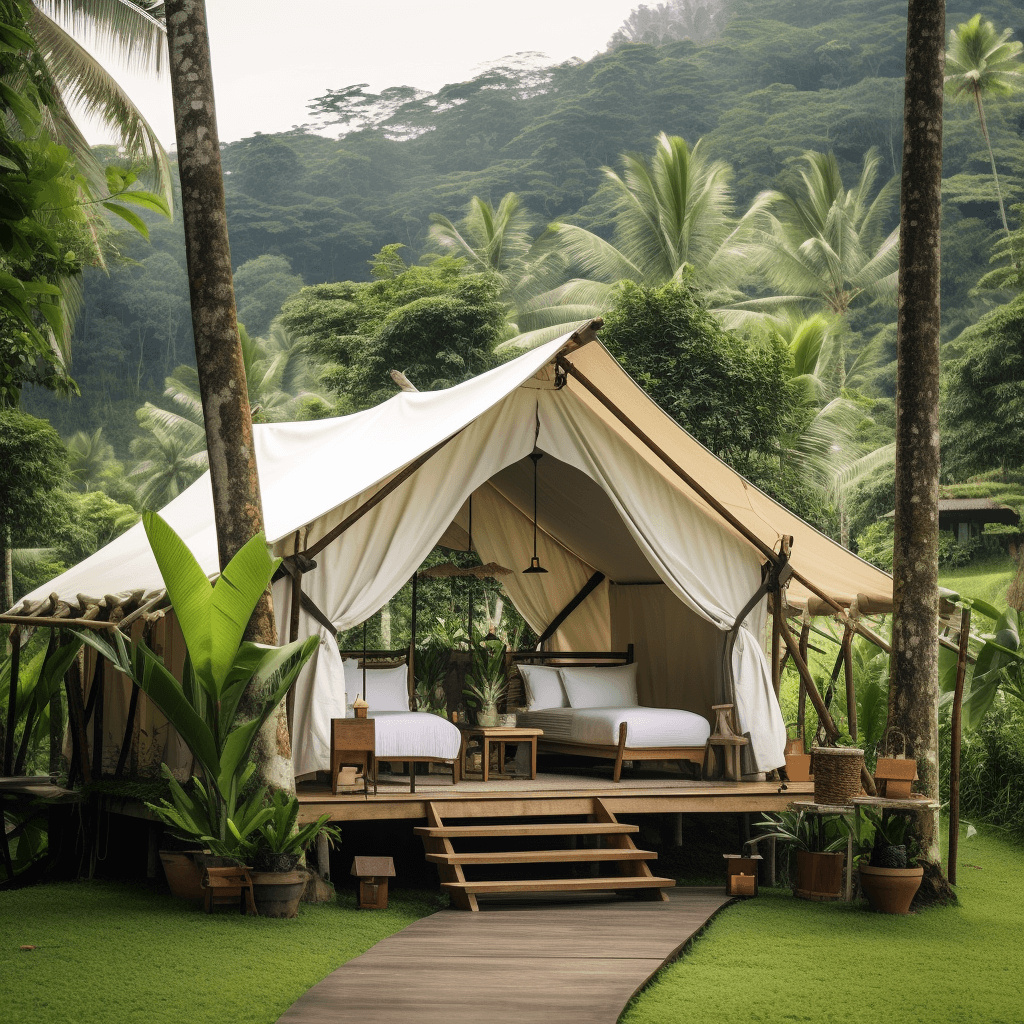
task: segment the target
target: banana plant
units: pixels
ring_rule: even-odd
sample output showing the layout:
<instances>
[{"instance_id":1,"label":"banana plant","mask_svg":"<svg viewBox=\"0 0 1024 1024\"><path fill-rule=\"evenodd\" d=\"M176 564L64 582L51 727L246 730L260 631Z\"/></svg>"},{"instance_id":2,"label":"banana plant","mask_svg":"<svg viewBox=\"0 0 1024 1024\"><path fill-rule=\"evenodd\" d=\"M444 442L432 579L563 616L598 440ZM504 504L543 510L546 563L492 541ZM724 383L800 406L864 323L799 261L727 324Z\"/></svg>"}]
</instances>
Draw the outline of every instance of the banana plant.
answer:
<instances>
[{"instance_id":1,"label":"banana plant","mask_svg":"<svg viewBox=\"0 0 1024 1024\"><path fill-rule=\"evenodd\" d=\"M263 533L251 538L234 556L214 583L210 582L186 545L159 515L147 512L142 520L188 650L180 684L157 655L141 640L129 646L122 633L113 631L113 643L90 632L77 634L137 684L154 702L188 746L201 767L205 782L193 788L204 808L205 819L179 786L171 786L177 819L164 808L154 808L174 829L230 846L243 846L249 832L261 823L254 809L264 797L262 788L246 822L246 834L238 827L239 815L253 800L241 801L241 791L252 774L250 758L259 730L282 700L317 647L317 636L276 647L242 641L248 619L281 561L270 558ZM258 696L257 712L250 720L238 722L238 704L247 688Z\"/></svg>"}]
</instances>

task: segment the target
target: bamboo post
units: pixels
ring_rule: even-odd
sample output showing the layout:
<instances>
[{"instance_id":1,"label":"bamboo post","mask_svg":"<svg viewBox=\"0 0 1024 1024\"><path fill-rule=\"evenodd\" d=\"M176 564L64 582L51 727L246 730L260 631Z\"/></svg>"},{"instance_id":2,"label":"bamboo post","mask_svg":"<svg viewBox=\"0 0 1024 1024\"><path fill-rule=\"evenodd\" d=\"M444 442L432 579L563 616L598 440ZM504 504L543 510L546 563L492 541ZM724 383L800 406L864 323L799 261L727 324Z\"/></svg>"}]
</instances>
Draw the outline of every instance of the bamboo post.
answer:
<instances>
[{"instance_id":1,"label":"bamboo post","mask_svg":"<svg viewBox=\"0 0 1024 1024\"><path fill-rule=\"evenodd\" d=\"M797 726L799 737L804 744L806 752L806 711L807 693L802 674L799 678L798 709ZM801 629L798 650L806 663L811 619L809 611L805 608L801 618Z\"/></svg>"},{"instance_id":2,"label":"bamboo post","mask_svg":"<svg viewBox=\"0 0 1024 1024\"><path fill-rule=\"evenodd\" d=\"M959 829L960 819L960 767L962 712L962 701L966 669L971 616L971 608L963 607L961 614L961 620L956 678L951 716L951 747L949 791L950 795L947 874L950 884L956 885Z\"/></svg>"},{"instance_id":3,"label":"bamboo post","mask_svg":"<svg viewBox=\"0 0 1024 1024\"><path fill-rule=\"evenodd\" d=\"M781 639L779 621L785 614L782 602L781 588L776 588L773 594L773 604L771 650L771 662L772 684L777 700L780 694L782 668L781 659Z\"/></svg>"},{"instance_id":4,"label":"bamboo post","mask_svg":"<svg viewBox=\"0 0 1024 1024\"><path fill-rule=\"evenodd\" d=\"M857 607L855 598L850 610L850 615L846 622L842 644L842 649L846 695L848 726L848 730L851 738L856 740L858 735L857 706L856 693L853 667L852 644L856 629Z\"/></svg>"},{"instance_id":5,"label":"bamboo post","mask_svg":"<svg viewBox=\"0 0 1024 1024\"><path fill-rule=\"evenodd\" d=\"M9 697L3 755L3 774L9 776L13 774L15 729L17 720L17 699L20 669L20 629L15 625L10 632L11 655Z\"/></svg>"}]
</instances>

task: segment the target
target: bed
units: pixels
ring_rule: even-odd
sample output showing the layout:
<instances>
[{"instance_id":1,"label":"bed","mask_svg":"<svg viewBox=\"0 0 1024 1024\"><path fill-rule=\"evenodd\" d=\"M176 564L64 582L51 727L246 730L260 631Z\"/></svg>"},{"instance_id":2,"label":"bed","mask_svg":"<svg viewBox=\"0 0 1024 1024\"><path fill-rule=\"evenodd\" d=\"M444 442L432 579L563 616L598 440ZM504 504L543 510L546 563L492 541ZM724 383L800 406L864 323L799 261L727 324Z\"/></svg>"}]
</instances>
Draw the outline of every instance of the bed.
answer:
<instances>
[{"instance_id":1,"label":"bed","mask_svg":"<svg viewBox=\"0 0 1024 1024\"><path fill-rule=\"evenodd\" d=\"M613 782L620 782L623 761L653 760L703 763L706 742L710 735L710 724L703 716L683 710L639 706L636 694L636 667L631 644L626 652L518 652L510 656L523 679L528 711L518 714L518 725L544 730L538 750L549 753L561 753L614 759Z\"/></svg>"},{"instance_id":2,"label":"bed","mask_svg":"<svg viewBox=\"0 0 1024 1024\"><path fill-rule=\"evenodd\" d=\"M342 652L348 704L363 693L364 667L368 717L375 722L374 760L408 762L411 790L415 792L416 763L441 763L451 766L453 785L460 781L460 755L462 736L458 728L446 719L432 713L411 711L411 684L406 651L368 651L364 652Z\"/></svg>"}]
</instances>

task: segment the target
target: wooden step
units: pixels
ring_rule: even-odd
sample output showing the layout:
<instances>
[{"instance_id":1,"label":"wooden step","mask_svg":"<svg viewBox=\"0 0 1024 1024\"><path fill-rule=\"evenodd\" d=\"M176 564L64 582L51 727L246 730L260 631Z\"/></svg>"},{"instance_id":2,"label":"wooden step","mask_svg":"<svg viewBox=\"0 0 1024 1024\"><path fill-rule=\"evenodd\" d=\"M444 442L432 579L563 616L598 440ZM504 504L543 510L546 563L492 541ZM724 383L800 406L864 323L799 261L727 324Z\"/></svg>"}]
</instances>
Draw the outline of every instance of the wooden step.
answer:
<instances>
[{"instance_id":1,"label":"wooden step","mask_svg":"<svg viewBox=\"0 0 1024 1024\"><path fill-rule=\"evenodd\" d=\"M442 889L470 894L525 892L586 891L616 891L630 889L670 888L676 885L675 880L653 876L613 876L596 878L569 878L534 880L519 879L503 881L496 880L441 882Z\"/></svg>"},{"instance_id":2,"label":"wooden step","mask_svg":"<svg viewBox=\"0 0 1024 1024\"><path fill-rule=\"evenodd\" d=\"M516 823L493 825L455 826L419 826L414 829L416 834L425 838L445 838L449 839L483 837L581 835L624 834L637 833L640 826L615 822L584 822L582 823L544 823L538 824Z\"/></svg>"},{"instance_id":3,"label":"wooden step","mask_svg":"<svg viewBox=\"0 0 1024 1024\"><path fill-rule=\"evenodd\" d=\"M552 863L655 860L659 856L656 852L634 849L608 848L588 849L538 850L493 852L472 852L428 853L425 858L432 863L471 865L475 864Z\"/></svg>"}]
</instances>

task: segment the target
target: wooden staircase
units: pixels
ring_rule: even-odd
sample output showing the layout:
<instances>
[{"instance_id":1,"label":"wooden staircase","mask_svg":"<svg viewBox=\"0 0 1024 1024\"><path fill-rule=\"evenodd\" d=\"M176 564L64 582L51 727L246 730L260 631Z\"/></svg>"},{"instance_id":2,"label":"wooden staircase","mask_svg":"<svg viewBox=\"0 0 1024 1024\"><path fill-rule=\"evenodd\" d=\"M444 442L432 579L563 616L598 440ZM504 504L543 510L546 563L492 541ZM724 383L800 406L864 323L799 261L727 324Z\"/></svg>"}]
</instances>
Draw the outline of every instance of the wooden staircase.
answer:
<instances>
[{"instance_id":1,"label":"wooden staircase","mask_svg":"<svg viewBox=\"0 0 1024 1024\"><path fill-rule=\"evenodd\" d=\"M452 906L477 912L479 894L508 893L613 891L620 894L633 893L655 899L668 899L662 890L676 885L673 879L654 876L646 862L658 858L655 852L637 849L631 837L639 827L619 822L598 797L594 798L589 821L560 823L515 821L497 824L446 825L441 815L448 810L442 802L429 803L427 809L428 825L414 829L424 842L427 860L437 865L442 887L450 893ZM467 880L463 867L470 866L548 864L588 864L596 868L601 864L605 873L596 876ZM518 849L498 852L456 851L453 844L459 840L496 837L537 837L549 841L565 838L574 843L577 837L593 837L594 846L568 848Z\"/></svg>"}]
</instances>

